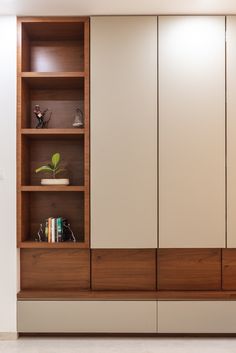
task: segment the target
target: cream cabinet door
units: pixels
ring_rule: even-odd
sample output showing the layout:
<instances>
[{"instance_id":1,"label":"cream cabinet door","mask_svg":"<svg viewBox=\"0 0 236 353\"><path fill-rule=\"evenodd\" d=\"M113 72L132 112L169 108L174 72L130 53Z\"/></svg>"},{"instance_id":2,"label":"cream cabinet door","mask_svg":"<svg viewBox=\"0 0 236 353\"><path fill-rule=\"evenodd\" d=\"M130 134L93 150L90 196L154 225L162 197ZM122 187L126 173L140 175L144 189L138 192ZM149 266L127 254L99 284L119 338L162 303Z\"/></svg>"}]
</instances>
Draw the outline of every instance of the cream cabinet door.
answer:
<instances>
[{"instance_id":1,"label":"cream cabinet door","mask_svg":"<svg viewBox=\"0 0 236 353\"><path fill-rule=\"evenodd\" d=\"M159 165L159 246L163 248L210 247L225 247L225 241L225 20L224 16L160 16L159 21Z\"/></svg>"},{"instance_id":2,"label":"cream cabinet door","mask_svg":"<svg viewBox=\"0 0 236 353\"><path fill-rule=\"evenodd\" d=\"M51 333L57 332L68 333L130 333L156 333L156 301L18 301L18 332Z\"/></svg>"},{"instance_id":3,"label":"cream cabinet door","mask_svg":"<svg viewBox=\"0 0 236 353\"><path fill-rule=\"evenodd\" d=\"M236 333L236 301L158 301L158 333Z\"/></svg>"},{"instance_id":4,"label":"cream cabinet door","mask_svg":"<svg viewBox=\"0 0 236 353\"><path fill-rule=\"evenodd\" d=\"M155 248L157 244L157 16L128 16L116 17L91 17L91 24L91 248Z\"/></svg>"},{"instance_id":5,"label":"cream cabinet door","mask_svg":"<svg viewBox=\"0 0 236 353\"><path fill-rule=\"evenodd\" d=\"M236 247L236 16L228 16L227 19L227 217L228 226L227 235L227 247Z\"/></svg>"}]
</instances>

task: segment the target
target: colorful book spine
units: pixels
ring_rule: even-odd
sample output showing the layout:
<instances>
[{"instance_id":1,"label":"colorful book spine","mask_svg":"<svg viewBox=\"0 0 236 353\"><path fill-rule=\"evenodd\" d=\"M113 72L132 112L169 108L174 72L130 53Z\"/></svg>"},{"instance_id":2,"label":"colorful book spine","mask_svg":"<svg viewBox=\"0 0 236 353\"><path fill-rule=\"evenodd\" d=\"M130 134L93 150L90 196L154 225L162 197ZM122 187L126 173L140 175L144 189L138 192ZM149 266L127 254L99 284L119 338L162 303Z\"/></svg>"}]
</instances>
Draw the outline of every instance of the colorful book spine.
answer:
<instances>
[{"instance_id":1,"label":"colorful book spine","mask_svg":"<svg viewBox=\"0 0 236 353\"><path fill-rule=\"evenodd\" d=\"M51 243L52 241L51 233L52 235L51 231L52 225L52 220L50 217L48 220L48 242Z\"/></svg>"},{"instance_id":2,"label":"colorful book spine","mask_svg":"<svg viewBox=\"0 0 236 353\"><path fill-rule=\"evenodd\" d=\"M54 243L55 243L55 218L52 218L52 222L51 233L51 242Z\"/></svg>"},{"instance_id":3,"label":"colorful book spine","mask_svg":"<svg viewBox=\"0 0 236 353\"><path fill-rule=\"evenodd\" d=\"M57 242L62 242L62 218L60 217L56 219L57 223Z\"/></svg>"}]
</instances>

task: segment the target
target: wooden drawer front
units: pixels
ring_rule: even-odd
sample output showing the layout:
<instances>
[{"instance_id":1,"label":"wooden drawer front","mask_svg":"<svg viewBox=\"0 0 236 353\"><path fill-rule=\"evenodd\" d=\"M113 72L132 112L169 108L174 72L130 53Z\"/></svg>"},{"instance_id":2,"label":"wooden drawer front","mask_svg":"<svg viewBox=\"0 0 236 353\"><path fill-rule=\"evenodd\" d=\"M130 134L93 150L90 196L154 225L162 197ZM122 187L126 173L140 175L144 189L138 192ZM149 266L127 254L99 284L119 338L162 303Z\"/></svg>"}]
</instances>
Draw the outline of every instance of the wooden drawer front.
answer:
<instances>
[{"instance_id":1,"label":"wooden drawer front","mask_svg":"<svg viewBox=\"0 0 236 353\"><path fill-rule=\"evenodd\" d=\"M18 332L33 332L37 333L44 332L46 333L61 332L65 333L70 332L92 332L97 333L101 332L108 333L152 333L156 332L156 301L63 301L20 301L18 304Z\"/></svg>"},{"instance_id":2,"label":"wooden drawer front","mask_svg":"<svg viewBox=\"0 0 236 353\"><path fill-rule=\"evenodd\" d=\"M157 283L159 290L217 290L221 289L221 249L158 249L158 259L157 270L158 274Z\"/></svg>"},{"instance_id":3,"label":"wooden drawer front","mask_svg":"<svg viewBox=\"0 0 236 353\"><path fill-rule=\"evenodd\" d=\"M81 249L34 249L21 249L21 290L61 290L86 289L90 288L90 254L89 250Z\"/></svg>"},{"instance_id":4,"label":"wooden drawer front","mask_svg":"<svg viewBox=\"0 0 236 353\"><path fill-rule=\"evenodd\" d=\"M236 290L236 249L223 249L222 252L222 288L225 290Z\"/></svg>"},{"instance_id":5,"label":"wooden drawer front","mask_svg":"<svg viewBox=\"0 0 236 353\"><path fill-rule=\"evenodd\" d=\"M92 250L92 289L95 290L156 290L156 250L152 249L144 250L124 249L120 250L114 249L107 249L105 250Z\"/></svg>"},{"instance_id":6,"label":"wooden drawer front","mask_svg":"<svg viewBox=\"0 0 236 353\"><path fill-rule=\"evenodd\" d=\"M158 332L161 333L236 333L236 301L158 301Z\"/></svg>"}]
</instances>

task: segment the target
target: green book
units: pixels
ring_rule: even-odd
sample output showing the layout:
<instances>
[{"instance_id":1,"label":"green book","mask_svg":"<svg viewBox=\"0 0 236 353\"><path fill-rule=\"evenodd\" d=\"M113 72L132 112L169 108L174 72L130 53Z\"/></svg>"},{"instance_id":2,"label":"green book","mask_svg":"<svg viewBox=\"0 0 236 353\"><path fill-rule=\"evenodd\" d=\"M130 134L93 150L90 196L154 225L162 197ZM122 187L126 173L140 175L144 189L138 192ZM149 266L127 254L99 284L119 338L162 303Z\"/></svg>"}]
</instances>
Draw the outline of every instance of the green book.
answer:
<instances>
[{"instance_id":1,"label":"green book","mask_svg":"<svg viewBox=\"0 0 236 353\"><path fill-rule=\"evenodd\" d=\"M62 242L62 218L60 217L56 219L57 223L56 222L57 226L57 242Z\"/></svg>"}]
</instances>

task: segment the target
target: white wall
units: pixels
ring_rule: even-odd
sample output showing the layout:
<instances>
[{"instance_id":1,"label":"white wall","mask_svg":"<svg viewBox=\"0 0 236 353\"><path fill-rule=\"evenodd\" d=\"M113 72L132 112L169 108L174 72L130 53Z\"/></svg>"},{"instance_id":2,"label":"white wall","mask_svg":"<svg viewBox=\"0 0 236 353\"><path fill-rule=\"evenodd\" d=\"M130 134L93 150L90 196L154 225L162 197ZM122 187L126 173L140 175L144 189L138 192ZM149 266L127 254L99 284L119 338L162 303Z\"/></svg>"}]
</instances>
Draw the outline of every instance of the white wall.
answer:
<instances>
[{"instance_id":1,"label":"white wall","mask_svg":"<svg viewBox=\"0 0 236 353\"><path fill-rule=\"evenodd\" d=\"M89 15L146 15L169 14L234 14L236 11L236 5L235 0L152 0L121 0L117 1L105 0L66 0L49 0L34 1L24 0L0 0L0 14L12 14L33 16L55 16L60 15L64 16Z\"/></svg>"},{"instance_id":2,"label":"white wall","mask_svg":"<svg viewBox=\"0 0 236 353\"><path fill-rule=\"evenodd\" d=\"M16 140L15 136L16 132L16 20L15 16L1 16L0 19L0 110L0 332L16 332L16 235L16 200L16 179L15 175L16 155Z\"/></svg>"}]
</instances>

